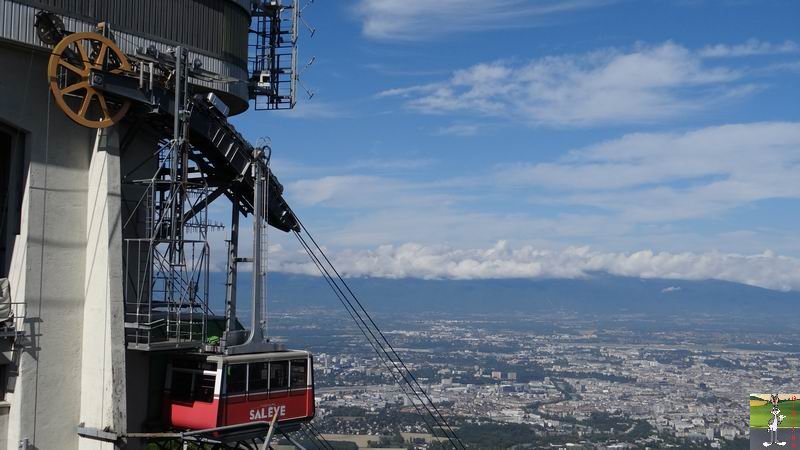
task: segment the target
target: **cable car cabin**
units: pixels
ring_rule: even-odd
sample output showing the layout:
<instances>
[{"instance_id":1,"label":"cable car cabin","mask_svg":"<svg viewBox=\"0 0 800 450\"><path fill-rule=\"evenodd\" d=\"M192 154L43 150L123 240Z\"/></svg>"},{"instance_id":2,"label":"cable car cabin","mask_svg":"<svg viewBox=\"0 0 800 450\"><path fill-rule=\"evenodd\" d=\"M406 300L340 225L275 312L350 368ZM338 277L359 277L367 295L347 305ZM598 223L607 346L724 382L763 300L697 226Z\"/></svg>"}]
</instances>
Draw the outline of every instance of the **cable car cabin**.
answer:
<instances>
[{"instance_id":1,"label":"cable car cabin","mask_svg":"<svg viewBox=\"0 0 800 450\"><path fill-rule=\"evenodd\" d=\"M315 413L313 378L313 361L310 353L303 351L282 351L278 352L225 356L221 355L186 355L172 360L167 369L166 388L164 397L166 423L173 428L197 430L256 422L271 421L274 414L278 414L278 423L284 426L312 420Z\"/></svg>"}]
</instances>

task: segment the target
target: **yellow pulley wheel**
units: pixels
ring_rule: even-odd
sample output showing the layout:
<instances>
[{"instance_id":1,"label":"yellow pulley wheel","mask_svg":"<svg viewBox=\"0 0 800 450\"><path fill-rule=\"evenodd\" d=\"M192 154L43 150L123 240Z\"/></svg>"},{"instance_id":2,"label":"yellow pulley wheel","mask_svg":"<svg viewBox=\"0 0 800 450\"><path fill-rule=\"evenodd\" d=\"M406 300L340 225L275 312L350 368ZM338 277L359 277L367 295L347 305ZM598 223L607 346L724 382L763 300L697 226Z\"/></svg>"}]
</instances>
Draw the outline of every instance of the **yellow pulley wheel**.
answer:
<instances>
[{"instance_id":1,"label":"yellow pulley wheel","mask_svg":"<svg viewBox=\"0 0 800 450\"><path fill-rule=\"evenodd\" d=\"M126 57L113 41L100 34L88 32L82 32L66 36L54 48L49 60L48 71L51 91L57 104L71 120L88 128L106 128L116 123L124 117L130 106L129 100L108 97L102 92L90 86L89 79L92 70L116 73L130 71L130 65Z\"/></svg>"}]
</instances>

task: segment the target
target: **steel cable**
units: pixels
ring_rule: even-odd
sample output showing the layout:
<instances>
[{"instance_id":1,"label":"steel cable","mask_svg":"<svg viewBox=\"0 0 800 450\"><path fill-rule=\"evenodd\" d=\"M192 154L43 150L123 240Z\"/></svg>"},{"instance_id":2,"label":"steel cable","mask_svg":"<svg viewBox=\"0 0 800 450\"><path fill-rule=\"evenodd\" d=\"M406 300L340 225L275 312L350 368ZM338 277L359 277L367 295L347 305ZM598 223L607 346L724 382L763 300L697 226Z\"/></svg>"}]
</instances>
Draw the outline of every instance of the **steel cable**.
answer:
<instances>
[{"instance_id":1,"label":"steel cable","mask_svg":"<svg viewBox=\"0 0 800 450\"><path fill-rule=\"evenodd\" d=\"M383 361L385 356L422 406L453 447L457 449L466 448L447 422L430 397L425 391L403 361L400 356L374 321L357 297L303 223L295 216L299 225L312 242L316 252L311 247L299 233L295 232L296 236L339 299L348 311L356 323L361 322L359 328L368 340L375 351ZM420 415L424 418L419 408L408 393L403 389L399 380L395 377L402 390L410 399ZM426 419L426 424L435 438L437 434ZM371 335L372 339L365 333L364 328ZM354 301L358 308L354 306L350 298ZM336 275L335 280L331 272ZM322 259L317 254L321 255Z\"/></svg>"},{"instance_id":2,"label":"steel cable","mask_svg":"<svg viewBox=\"0 0 800 450\"><path fill-rule=\"evenodd\" d=\"M431 425L426 416L412 398L413 393L409 394L403 384L398 378L396 373L389 365L383 352L379 347L379 343L374 337L374 333L372 339L362 325L363 321L356 318L357 313L350 302L344 296L343 292L334 281L319 259L306 242L297 232L295 235L322 275L334 293L345 308L356 325L393 378L395 382L404 394L410 399L418 414L423 420L427 428L435 435L435 428Z\"/></svg>"}]
</instances>

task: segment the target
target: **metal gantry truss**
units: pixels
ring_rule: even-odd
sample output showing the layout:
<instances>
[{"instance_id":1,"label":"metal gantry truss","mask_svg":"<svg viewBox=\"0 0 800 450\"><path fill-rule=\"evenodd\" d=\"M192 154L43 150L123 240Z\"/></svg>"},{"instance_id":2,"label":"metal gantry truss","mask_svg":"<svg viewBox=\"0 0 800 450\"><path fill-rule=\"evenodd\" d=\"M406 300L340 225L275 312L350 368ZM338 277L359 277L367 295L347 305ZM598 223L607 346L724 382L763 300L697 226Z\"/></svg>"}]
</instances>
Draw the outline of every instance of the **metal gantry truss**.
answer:
<instances>
[{"instance_id":1,"label":"metal gantry truss","mask_svg":"<svg viewBox=\"0 0 800 450\"><path fill-rule=\"evenodd\" d=\"M139 206L143 214L144 237L126 239L125 258L129 280L126 284L126 326L129 347L147 350L163 347L170 348L198 347L204 343L206 337L209 285L209 262L208 225L206 207L196 208L207 200L210 190L201 175L190 180L170 179L173 144L167 144L159 151L159 169L151 180L138 182L144 185L145 192ZM186 212L199 208L199 213L187 218Z\"/></svg>"},{"instance_id":2,"label":"metal gantry truss","mask_svg":"<svg viewBox=\"0 0 800 450\"><path fill-rule=\"evenodd\" d=\"M237 263L246 260L253 263L255 272L261 274L261 263L266 257L267 224L286 231L298 229L298 224L282 196L283 188L268 167L269 144L265 143L255 148L244 139L227 120L225 105L213 94L192 94L188 79L193 76L191 64L187 64L185 53L177 47L174 57L153 57L147 64L168 75L155 83L138 83L141 88L121 89L135 80L123 74L103 73L103 89L126 93L127 97L151 107L151 122L158 121L156 129L165 134L171 133L166 123L172 122L171 139L162 141L152 178L137 181L144 193L125 226L130 239L126 240L126 332L128 347L141 350L156 350L194 348L215 352L235 353L273 351L282 347L268 342L264 328L266 318L262 311L265 301L263 276L254 276L250 330L241 330L236 320L235 289ZM224 333L218 330L218 340L209 341L209 318L213 315L209 307L208 288L209 262L207 206L222 195L231 199L232 209L228 291L226 315L214 319L226 320ZM253 258L238 258L238 220L240 215L253 215ZM129 229L131 220L135 220L135 231Z\"/></svg>"},{"instance_id":3,"label":"metal gantry truss","mask_svg":"<svg viewBox=\"0 0 800 450\"><path fill-rule=\"evenodd\" d=\"M162 141L157 153L157 167L152 178L134 182L144 186L144 192L136 210L142 211L139 237L126 239L124 257L128 279L125 285L126 327L128 347L142 350L191 348L201 346L206 342L207 318L210 313L208 302L210 260L208 239L207 201L209 197L209 189L205 173L189 159L191 148L186 138L192 105L188 92L188 66L185 53L179 46L175 52L175 65L172 79L174 92L173 111L173 139Z\"/></svg>"}]
</instances>

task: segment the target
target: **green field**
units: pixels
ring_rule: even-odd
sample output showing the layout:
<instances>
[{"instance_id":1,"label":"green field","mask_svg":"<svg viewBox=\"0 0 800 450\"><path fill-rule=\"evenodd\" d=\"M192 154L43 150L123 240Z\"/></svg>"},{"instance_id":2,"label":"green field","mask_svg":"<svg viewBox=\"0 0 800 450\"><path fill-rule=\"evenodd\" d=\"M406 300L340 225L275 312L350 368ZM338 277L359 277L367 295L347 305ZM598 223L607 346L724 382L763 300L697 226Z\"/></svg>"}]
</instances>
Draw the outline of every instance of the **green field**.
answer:
<instances>
[{"instance_id":1,"label":"green field","mask_svg":"<svg viewBox=\"0 0 800 450\"><path fill-rule=\"evenodd\" d=\"M781 412L780 414L786 416L778 428L791 428L794 426L800 428L800 399L793 401L781 401L778 406ZM769 421L772 417L771 411L772 405L770 402L760 406L750 406L750 428L766 428ZM794 411L798 414L793 417L792 412Z\"/></svg>"}]
</instances>

